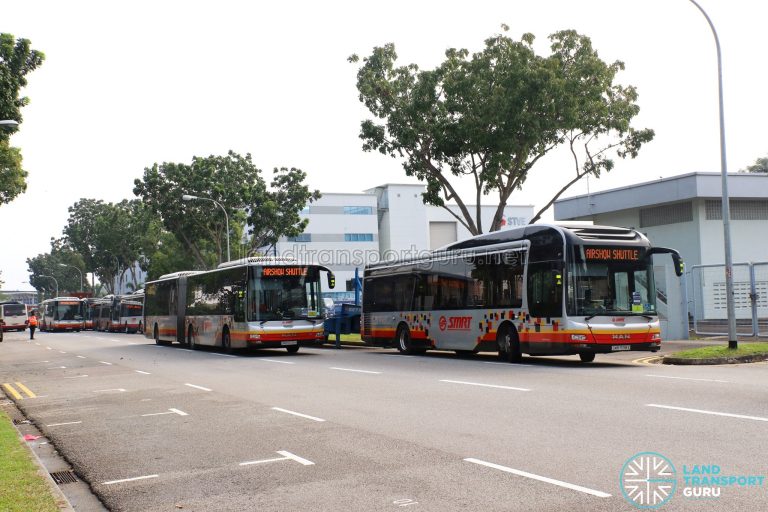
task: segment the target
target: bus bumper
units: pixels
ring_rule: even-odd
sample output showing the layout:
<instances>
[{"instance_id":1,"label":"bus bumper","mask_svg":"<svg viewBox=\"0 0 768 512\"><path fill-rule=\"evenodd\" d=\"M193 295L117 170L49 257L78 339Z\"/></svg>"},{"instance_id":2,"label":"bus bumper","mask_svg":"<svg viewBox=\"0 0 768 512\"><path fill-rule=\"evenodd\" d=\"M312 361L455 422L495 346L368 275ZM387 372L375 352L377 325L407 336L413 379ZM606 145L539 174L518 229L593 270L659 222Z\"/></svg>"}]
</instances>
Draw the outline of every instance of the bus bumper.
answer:
<instances>
[{"instance_id":1,"label":"bus bumper","mask_svg":"<svg viewBox=\"0 0 768 512\"><path fill-rule=\"evenodd\" d=\"M652 341L654 342L627 343L623 344L619 343L608 344L604 343L580 343L576 344L560 343L543 344L541 343L521 343L521 348L522 352L533 355L575 355L581 353L592 353L601 354L630 351L644 351L657 352L661 347L661 341Z\"/></svg>"}]
</instances>

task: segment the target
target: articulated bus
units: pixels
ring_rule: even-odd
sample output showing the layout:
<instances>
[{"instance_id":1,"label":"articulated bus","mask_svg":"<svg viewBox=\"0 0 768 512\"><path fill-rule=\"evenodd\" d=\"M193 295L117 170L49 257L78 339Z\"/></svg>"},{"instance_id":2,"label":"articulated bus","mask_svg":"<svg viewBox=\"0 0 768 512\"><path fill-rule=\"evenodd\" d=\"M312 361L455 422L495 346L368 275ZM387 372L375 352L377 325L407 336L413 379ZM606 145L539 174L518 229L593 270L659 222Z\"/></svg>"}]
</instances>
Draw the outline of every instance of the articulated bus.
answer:
<instances>
[{"instance_id":1,"label":"articulated bus","mask_svg":"<svg viewBox=\"0 0 768 512\"><path fill-rule=\"evenodd\" d=\"M166 275L145 285L145 308L144 313L145 337L154 339L159 344L167 344L176 341L194 349L201 345L218 346L227 351L237 348L286 348L288 352L296 353L301 345L320 344L324 341L324 305L321 294L321 272L327 273L328 285L332 289L336 281L331 271L325 267L313 264L302 263L289 258L253 257L221 264L217 269L204 272L184 272Z\"/></svg>"},{"instance_id":2,"label":"articulated bus","mask_svg":"<svg viewBox=\"0 0 768 512\"><path fill-rule=\"evenodd\" d=\"M27 328L28 320L27 311L26 307L23 303L15 301L5 301L0 303L0 321L2 321L2 330L7 331L14 330L23 331Z\"/></svg>"},{"instance_id":3,"label":"articulated bus","mask_svg":"<svg viewBox=\"0 0 768 512\"><path fill-rule=\"evenodd\" d=\"M55 331L60 330L79 331L84 328L83 308L81 300L76 297L59 297L46 300L41 303L40 317L40 331Z\"/></svg>"},{"instance_id":4,"label":"articulated bus","mask_svg":"<svg viewBox=\"0 0 768 512\"><path fill-rule=\"evenodd\" d=\"M428 349L453 350L458 353L497 352L502 360L519 363L523 353L531 355L579 355L583 362L593 362L595 354L634 350L655 352L660 349L661 338L651 255L671 254L678 277L682 274L683 264L678 251L653 246L644 235L632 229L589 225L564 226L535 224L478 236L449 245L424 257L370 265L365 268L362 319L362 340L371 345L396 347L401 353L421 353Z\"/></svg>"}]
</instances>

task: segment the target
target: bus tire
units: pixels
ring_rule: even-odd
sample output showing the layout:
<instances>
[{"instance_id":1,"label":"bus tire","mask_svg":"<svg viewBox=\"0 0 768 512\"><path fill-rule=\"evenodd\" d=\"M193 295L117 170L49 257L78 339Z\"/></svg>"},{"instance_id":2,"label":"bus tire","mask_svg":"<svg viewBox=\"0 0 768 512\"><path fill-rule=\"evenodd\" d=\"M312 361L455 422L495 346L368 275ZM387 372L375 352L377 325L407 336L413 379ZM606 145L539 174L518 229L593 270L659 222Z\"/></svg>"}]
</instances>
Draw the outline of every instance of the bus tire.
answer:
<instances>
[{"instance_id":1,"label":"bus tire","mask_svg":"<svg viewBox=\"0 0 768 512\"><path fill-rule=\"evenodd\" d=\"M585 362L586 363L594 361L596 353L592 352L580 352L579 355L581 362Z\"/></svg>"},{"instance_id":2,"label":"bus tire","mask_svg":"<svg viewBox=\"0 0 768 512\"><path fill-rule=\"evenodd\" d=\"M395 342L398 350L401 354L413 354L414 351L412 346L410 334L408 327L404 324L400 324L397 329Z\"/></svg>"},{"instance_id":3,"label":"bus tire","mask_svg":"<svg viewBox=\"0 0 768 512\"><path fill-rule=\"evenodd\" d=\"M222 351L226 354L232 354L231 339L229 330L226 326L222 333Z\"/></svg>"},{"instance_id":4,"label":"bus tire","mask_svg":"<svg viewBox=\"0 0 768 512\"><path fill-rule=\"evenodd\" d=\"M299 349L300 348L298 344L296 345L287 346L286 349L288 353L297 353Z\"/></svg>"},{"instance_id":5,"label":"bus tire","mask_svg":"<svg viewBox=\"0 0 768 512\"><path fill-rule=\"evenodd\" d=\"M189 349L193 350L197 350L197 345L194 340L194 332L193 327L191 324L188 326L187 333L187 345Z\"/></svg>"},{"instance_id":6,"label":"bus tire","mask_svg":"<svg viewBox=\"0 0 768 512\"><path fill-rule=\"evenodd\" d=\"M511 363L520 363L522 360L522 355L517 331L511 327L509 323L502 324L497 332L497 341L499 349L499 358L504 361Z\"/></svg>"}]
</instances>

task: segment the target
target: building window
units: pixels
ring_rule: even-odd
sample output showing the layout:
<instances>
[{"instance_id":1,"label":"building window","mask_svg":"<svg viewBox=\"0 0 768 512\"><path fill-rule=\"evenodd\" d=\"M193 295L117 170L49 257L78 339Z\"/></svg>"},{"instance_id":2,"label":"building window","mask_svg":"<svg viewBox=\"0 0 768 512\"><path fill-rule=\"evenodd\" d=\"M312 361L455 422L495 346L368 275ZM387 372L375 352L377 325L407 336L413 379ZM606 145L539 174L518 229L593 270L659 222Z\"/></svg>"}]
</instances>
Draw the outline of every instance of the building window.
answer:
<instances>
[{"instance_id":1,"label":"building window","mask_svg":"<svg viewBox=\"0 0 768 512\"><path fill-rule=\"evenodd\" d=\"M694 221L693 220L693 210L691 202L680 203L640 209L640 227L649 227Z\"/></svg>"},{"instance_id":2,"label":"building window","mask_svg":"<svg viewBox=\"0 0 768 512\"><path fill-rule=\"evenodd\" d=\"M729 203L730 216L731 220L768 220L768 201L764 200L735 200L731 199ZM705 200L705 210L706 220L722 220L722 200L719 199L715 200Z\"/></svg>"},{"instance_id":3,"label":"building window","mask_svg":"<svg viewBox=\"0 0 768 512\"><path fill-rule=\"evenodd\" d=\"M345 242L373 242L373 234L367 233L348 233L344 235Z\"/></svg>"},{"instance_id":4,"label":"building window","mask_svg":"<svg viewBox=\"0 0 768 512\"><path fill-rule=\"evenodd\" d=\"M373 208L369 206L344 206L344 214L355 215L373 215Z\"/></svg>"},{"instance_id":5,"label":"building window","mask_svg":"<svg viewBox=\"0 0 768 512\"><path fill-rule=\"evenodd\" d=\"M287 237L287 241L290 242L311 242L311 234L309 233L303 233L293 237Z\"/></svg>"}]
</instances>

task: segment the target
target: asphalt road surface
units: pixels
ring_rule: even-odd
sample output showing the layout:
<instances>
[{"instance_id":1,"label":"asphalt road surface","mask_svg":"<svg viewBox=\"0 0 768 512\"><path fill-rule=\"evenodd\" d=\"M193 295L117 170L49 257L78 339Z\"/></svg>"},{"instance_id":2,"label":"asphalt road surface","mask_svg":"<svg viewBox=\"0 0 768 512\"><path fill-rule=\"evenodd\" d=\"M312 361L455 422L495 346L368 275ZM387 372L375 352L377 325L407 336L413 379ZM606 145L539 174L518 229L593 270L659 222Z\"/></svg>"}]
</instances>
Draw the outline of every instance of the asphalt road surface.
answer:
<instances>
[{"instance_id":1,"label":"asphalt road surface","mask_svg":"<svg viewBox=\"0 0 768 512\"><path fill-rule=\"evenodd\" d=\"M643 364L646 353L599 355L594 363L580 363L577 357L525 358L520 365L497 362L491 353L462 358L446 351L406 357L391 350L364 348L302 348L297 355L274 349L229 355L214 351L159 346L139 335L88 333L39 333L33 342L23 333L8 333L0 347L0 383L4 391L45 434L111 511L399 511L611 511L653 506L661 510L768 510L768 363L690 368Z\"/></svg>"}]
</instances>

